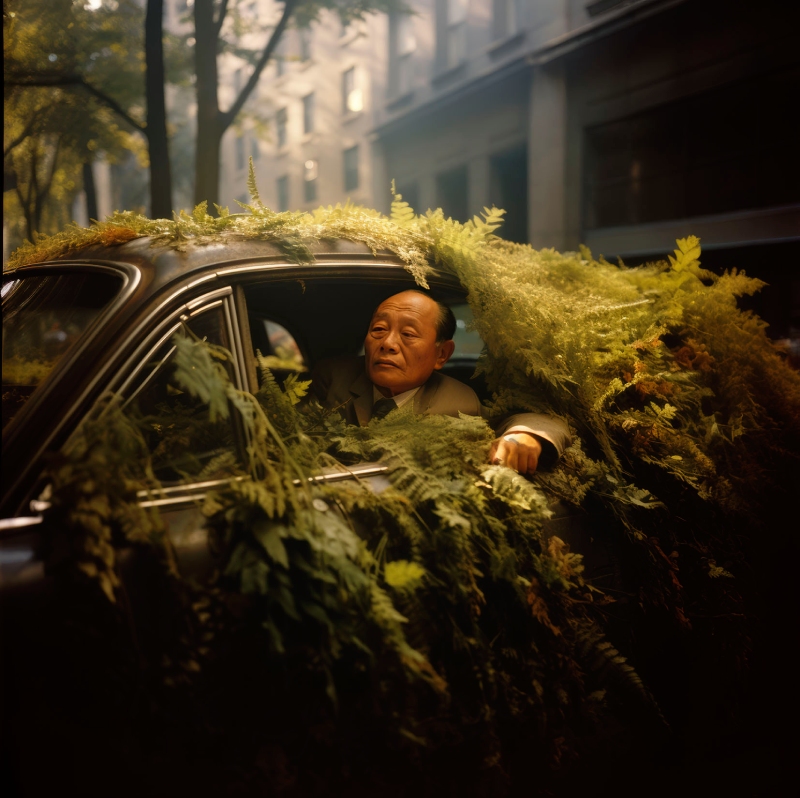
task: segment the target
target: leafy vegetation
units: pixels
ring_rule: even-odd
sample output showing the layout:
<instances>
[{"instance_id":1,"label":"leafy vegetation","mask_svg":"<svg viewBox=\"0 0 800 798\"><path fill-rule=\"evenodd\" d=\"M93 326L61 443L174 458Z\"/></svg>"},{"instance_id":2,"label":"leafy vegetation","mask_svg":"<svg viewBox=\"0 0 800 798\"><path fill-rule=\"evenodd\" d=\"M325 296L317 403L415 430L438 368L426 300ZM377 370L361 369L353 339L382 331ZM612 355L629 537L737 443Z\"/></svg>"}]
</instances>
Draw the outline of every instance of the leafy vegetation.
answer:
<instances>
[{"instance_id":1,"label":"leafy vegetation","mask_svg":"<svg viewBox=\"0 0 800 798\"><path fill-rule=\"evenodd\" d=\"M96 578L110 600L117 596L113 538L155 546L180 589L184 647L168 661L192 662L169 680L220 747L224 773L247 773L246 787L288 795L322 795L357 784L371 795L400 783L427 795L448 786L470 794L497 795L525 779L545 783L549 769L612 739L624 748L658 735L673 718L658 697L672 694L656 662L681 650L692 666L692 693L709 706L708 719L729 707L749 654L750 557L763 530L779 536L800 452L800 378L784 364L757 317L737 309L737 297L757 290L760 283L736 271L717 277L701 269L698 239L682 239L669 262L628 269L581 252L536 251L495 237L503 212L492 209L462 226L436 210L419 217L397 195L390 219L353 205L280 215L262 207L254 187L247 213L209 216L202 206L169 222L123 213L87 231L75 228L17 251L14 266L142 236L180 248L243 236L275 241L300 262L311 261L311 244L320 238L346 238L397 254L422 287L433 268L454 272L464 286L486 350L479 365L493 396L490 412L499 417L513 410L553 411L570 423L576 438L557 466L529 481L502 467L485 465L492 431L481 418L418 417L400 410L361 429L303 399L308 386L293 375L280 387L263 361L263 385L255 397L236 391L220 364L225 354L189 337L177 338L175 388L207 403L210 421L236 411L248 431L245 461L218 463L216 475L230 477L201 500L220 568L207 586L182 581L156 520L134 517L133 487L158 494L146 451L132 449L153 419L132 420L110 399L79 432L54 471L54 512L68 513L73 570ZM592 582L580 553L572 552L550 525L556 499L591 518L595 546L611 552L613 578ZM366 459L386 463L390 485L383 490L357 480L317 486L308 477ZM110 468L105 444L110 442L126 468Z\"/></svg>"},{"instance_id":2,"label":"leafy vegetation","mask_svg":"<svg viewBox=\"0 0 800 798\"><path fill-rule=\"evenodd\" d=\"M143 54L139 48L143 20L139 4L125 0L93 10L67 0L21 3L13 1L4 5L4 170L14 178L14 191L4 194L4 207L15 240L33 240L35 233L60 229L71 219L70 204L81 189L86 189L89 218L97 217L91 163L100 158L114 164L134 153L142 164L147 160L146 148L136 134L146 127L135 119L143 101Z\"/></svg>"}]
</instances>

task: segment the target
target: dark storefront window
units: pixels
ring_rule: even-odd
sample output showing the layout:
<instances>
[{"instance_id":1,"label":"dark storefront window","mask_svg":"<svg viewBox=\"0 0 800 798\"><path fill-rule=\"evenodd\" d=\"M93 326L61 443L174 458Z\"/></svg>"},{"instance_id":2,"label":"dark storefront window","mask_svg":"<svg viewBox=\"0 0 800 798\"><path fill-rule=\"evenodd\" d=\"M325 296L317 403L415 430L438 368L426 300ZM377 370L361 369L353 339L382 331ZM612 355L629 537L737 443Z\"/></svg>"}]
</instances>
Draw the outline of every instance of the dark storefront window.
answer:
<instances>
[{"instance_id":1,"label":"dark storefront window","mask_svg":"<svg viewBox=\"0 0 800 798\"><path fill-rule=\"evenodd\" d=\"M794 103L800 91L800 70L792 70L725 87L623 119L586 130L584 228L593 229L723 213L787 204L800 201L800 157L792 120Z\"/></svg>"}]
</instances>

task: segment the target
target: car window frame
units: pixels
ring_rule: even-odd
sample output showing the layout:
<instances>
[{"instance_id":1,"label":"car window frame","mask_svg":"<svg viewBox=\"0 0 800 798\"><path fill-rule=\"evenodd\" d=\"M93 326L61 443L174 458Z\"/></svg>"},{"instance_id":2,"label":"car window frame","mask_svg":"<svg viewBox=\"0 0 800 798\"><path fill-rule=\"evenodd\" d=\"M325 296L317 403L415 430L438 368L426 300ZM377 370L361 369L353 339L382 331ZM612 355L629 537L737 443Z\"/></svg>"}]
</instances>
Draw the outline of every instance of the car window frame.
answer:
<instances>
[{"instance_id":1,"label":"car window frame","mask_svg":"<svg viewBox=\"0 0 800 798\"><path fill-rule=\"evenodd\" d=\"M102 272L120 277L123 281L119 293L86 329L74 348L66 353L25 404L8 423L2 431L3 451L7 454L30 442L26 432L31 418L41 411L42 406L51 401L51 397L64 378L92 348L96 346L101 333L113 322L114 317L129 303L141 285L143 278L142 271L132 263L102 259L94 260L71 259L26 266L5 274L10 279L22 279L29 276L44 276L53 274ZM11 515L19 515L24 506L25 496L30 494L25 484L52 443L72 422L77 410L88 398L107 374L107 366L95 372L79 394L75 396L44 437L40 438L24 459L19 462L20 468L12 474L3 468L2 502L5 512L11 511Z\"/></svg>"},{"instance_id":2,"label":"car window frame","mask_svg":"<svg viewBox=\"0 0 800 798\"><path fill-rule=\"evenodd\" d=\"M122 394L133 384L155 354L186 322L218 307L222 308L231 348L232 382L238 390L249 390L249 377L244 365L244 355L234 286L228 284L197 297L171 313L139 345L118 372L119 376L109 383L109 390ZM198 490L207 486L210 480L194 480L164 487L161 491L173 494L167 499L155 499L146 491L138 491L139 505L147 508L171 505L174 509L195 504L206 494L198 495ZM237 454L242 455L249 443L247 429L232 407L232 423ZM124 398L123 407L137 395L157 372L157 367L131 395ZM222 485L231 480L218 480L215 484ZM130 368L126 376L125 371Z\"/></svg>"},{"instance_id":3,"label":"car window frame","mask_svg":"<svg viewBox=\"0 0 800 798\"><path fill-rule=\"evenodd\" d=\"M24 424L27 417L33 414L60 379L84 354L108 319L124 306L136 290L141 280L141 272L131 264L106 261L96 262L66 261L58 264L39 264L21 268L5 274L9 279L25 279L29 277L98 272L120 277L122 282L118 293L88 326L74 346L69 349L58 361L30 398L3 430L3 438L8 439ZM20 277L13 277L18 272Z\"/></svg>"}]
</instances>

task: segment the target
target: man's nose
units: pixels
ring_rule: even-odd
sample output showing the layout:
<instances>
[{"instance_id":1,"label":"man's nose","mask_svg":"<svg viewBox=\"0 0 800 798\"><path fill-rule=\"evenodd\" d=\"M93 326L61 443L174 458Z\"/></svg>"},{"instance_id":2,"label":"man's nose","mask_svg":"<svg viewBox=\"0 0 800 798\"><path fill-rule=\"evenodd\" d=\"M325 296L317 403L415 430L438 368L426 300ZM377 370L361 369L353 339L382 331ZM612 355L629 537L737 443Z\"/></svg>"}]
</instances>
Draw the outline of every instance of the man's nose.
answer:
<instances>
[{"instance_id":1,"label":"man's nose","mask_svg":"<svg viewBox=\"0 0 800 798\"><path fill-rule=\"evenodd\" d=\"M398 348L399 338L397 333L389 331L386 336L381 339L381 349L392 352L396 352Z\"/></svg>"}]
</instances>

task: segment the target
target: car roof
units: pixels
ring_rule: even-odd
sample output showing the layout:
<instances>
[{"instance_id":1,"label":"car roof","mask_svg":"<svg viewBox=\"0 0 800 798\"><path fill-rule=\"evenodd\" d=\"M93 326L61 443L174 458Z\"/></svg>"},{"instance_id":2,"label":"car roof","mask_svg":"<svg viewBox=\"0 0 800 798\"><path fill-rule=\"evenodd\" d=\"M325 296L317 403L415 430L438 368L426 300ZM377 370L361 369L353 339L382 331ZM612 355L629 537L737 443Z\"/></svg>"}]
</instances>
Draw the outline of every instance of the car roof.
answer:
<instances>
[{"instance_id":1,"label":"car roof","mask_svg":"<svg viewBox=\"0 0 800 798\"><path fill-rule=\"evenodd\" d=\"M405 264L397 255L387 250L373 251L363 243L342 238L305 242L301 256L289 246L281 246L273 242L243 237L233 237L223 240L213 237L201 237L176 244L148 236L113 245L92 245L43 262L23 266L3 273L4 280L20 278L30 274L73 267L80 268L90 265L102 265L127 271L135 270L139 275L139 288L134 304L142 303L169 286L188 282L210 271L245 274L260 264L282 264L302 270L317 265L360 265L385 269L405 269ZM461 293L457 279L452 274L433 271L429 278L440 291ZM321 273L308 270L307 277L320 277Z\"/></svg>"}]
</instances>

